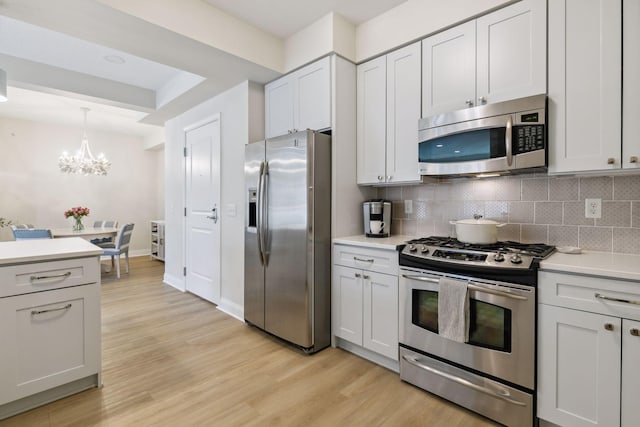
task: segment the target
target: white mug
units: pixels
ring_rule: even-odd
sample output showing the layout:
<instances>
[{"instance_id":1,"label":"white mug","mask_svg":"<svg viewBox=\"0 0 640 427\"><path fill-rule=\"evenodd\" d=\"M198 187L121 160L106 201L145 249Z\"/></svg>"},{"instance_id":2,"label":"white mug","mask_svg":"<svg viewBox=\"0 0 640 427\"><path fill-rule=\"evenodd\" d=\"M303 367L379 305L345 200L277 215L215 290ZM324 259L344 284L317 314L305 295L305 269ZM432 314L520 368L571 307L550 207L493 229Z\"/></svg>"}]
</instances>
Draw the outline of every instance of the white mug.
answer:
<instances>
[{"instance_id":1,"label":"white mug","mask_svg":"<svg viewBox=\"0 0 640 427\"><path fill-rule=\"evenodd\" d=\"M378 234L382 233L385 224L383 221L373 220L371 221L370 222L370 230L372 234Z\"/></svg>"}]
</instances>

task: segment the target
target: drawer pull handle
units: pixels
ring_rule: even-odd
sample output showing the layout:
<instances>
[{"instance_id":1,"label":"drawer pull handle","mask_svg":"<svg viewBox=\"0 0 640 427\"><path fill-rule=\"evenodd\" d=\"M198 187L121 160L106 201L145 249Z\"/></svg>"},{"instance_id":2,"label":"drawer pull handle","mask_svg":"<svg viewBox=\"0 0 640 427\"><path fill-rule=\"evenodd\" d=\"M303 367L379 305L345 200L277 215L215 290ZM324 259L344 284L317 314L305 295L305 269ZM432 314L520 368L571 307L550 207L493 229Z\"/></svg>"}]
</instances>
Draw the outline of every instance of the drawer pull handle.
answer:
<instances>
[{"instance_id":1,"label":"drawer pull handle","mask_svg":"<svg viewBox=\"0 0 640 427\"><path fill-rule=\"evenodd\" d=\"M72 307L72 303L68 303L68 304L62 307L55 308L51 309L41 310L33 310L31 311L31 315L37 315L46 313L51 312L66 310L67 310Z\"/></svg>"},{"instance_id":2,"label":"drawer pull handle","mask_svg":"<svg viewBox=\"0 0 640 427\"><path fill-rule=\"evenodd\" d=\"M640 336L640 330L636 328L632 328L631 330L630 328L630 334L633 336Z\"/></svg>"},{"instance_id":3,"label":"drawer pull handle","mask_svg":"<svg viewBox=\"0 0 640 427\"><path fill-rule=\"evenodd\" d=\"M599 293L595 293L595 298L610 301L619 302L629 304L640 305L640 301L636 301L632 300L622 299L611 297L606 296Z\"/></svg>"},{"instance_id":4,"label":"drawer pull handle","mask_svg":"<svg viewBox=\"0 0 640 427\"><path fill-rule=\"evenodd\" d=\"M365 259L359 258L354 256L353 258L355 261L366 262L373 263L374 261L374 259Z\"/></svg>"},{"instance_id":5,"label":"drawer pull handle","mask_svg":"<svg viewBox=\"0 0 640 427\"><path fill-rule=\"evenodd\" d=\"M61 278L66 278L70 276L71 272L69 270L68 272L60 274L55 275L39 276L31 276L30 279L32 281L48 279Z\"/></svg>"}]
</instances>

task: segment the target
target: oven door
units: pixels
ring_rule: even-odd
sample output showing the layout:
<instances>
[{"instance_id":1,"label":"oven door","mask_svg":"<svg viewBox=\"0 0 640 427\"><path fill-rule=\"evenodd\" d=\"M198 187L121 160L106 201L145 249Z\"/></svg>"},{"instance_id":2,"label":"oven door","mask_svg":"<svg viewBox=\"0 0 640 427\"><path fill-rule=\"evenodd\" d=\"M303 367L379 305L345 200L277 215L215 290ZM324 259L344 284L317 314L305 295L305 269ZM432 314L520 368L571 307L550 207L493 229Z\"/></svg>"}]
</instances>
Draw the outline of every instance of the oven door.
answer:
<instances>
[{"instance_id":1,"label":"oven door","mask_svg":"<svg viewBox=\"0 0 640 427\"><path fill-rule=\"evenodd\" d=\"M439 279L446 274L402 267L399 290L400 314L400 343L425 353L512 383L533 390L535 381L535 287L506 283L455 275L445 275L452 278L468 280L470 304L469 340L465 344L438 336L438 301Z\"/></svg>"}]
</instances>

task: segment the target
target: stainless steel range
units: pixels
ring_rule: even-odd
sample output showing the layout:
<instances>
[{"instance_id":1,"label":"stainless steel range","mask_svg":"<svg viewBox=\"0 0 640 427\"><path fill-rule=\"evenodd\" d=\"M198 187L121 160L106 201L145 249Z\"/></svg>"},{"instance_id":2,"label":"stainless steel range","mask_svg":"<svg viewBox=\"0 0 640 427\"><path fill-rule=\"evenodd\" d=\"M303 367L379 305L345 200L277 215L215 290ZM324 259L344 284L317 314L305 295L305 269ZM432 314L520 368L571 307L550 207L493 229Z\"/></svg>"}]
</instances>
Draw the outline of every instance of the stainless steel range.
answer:
<instances>
[{"instance_id":1,"label":"stainless steel range","mask_svg":"<svg viewBox=\"0 0 640 427\"><path fill-rule=\"evenodd\" d=\"M401 250L399 257L400 269L400 373L402 379L508 426L532 426L534 421L535 399L536 304L537 272L539 261L552 253L555 247L541 244L523 244L515 242L500 242L489 245L466 244L447 237L429 237L408 242ZM468 297L468 338L464 343L439 336L438 298L442 279L466 282Z\"/></svg>"}]
</instances>

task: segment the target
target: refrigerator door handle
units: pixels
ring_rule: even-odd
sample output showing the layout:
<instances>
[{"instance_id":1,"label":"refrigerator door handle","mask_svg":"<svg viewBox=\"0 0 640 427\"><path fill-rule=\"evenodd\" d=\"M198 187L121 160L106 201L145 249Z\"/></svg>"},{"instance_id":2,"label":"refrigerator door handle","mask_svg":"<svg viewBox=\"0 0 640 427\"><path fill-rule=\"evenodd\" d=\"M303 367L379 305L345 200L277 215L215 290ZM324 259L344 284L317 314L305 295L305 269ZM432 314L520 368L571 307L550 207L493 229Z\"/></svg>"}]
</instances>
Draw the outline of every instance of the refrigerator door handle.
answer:
<instances>
[{"instance_id":1,"label":"refrigerator door handle","mask_svg":"<svg viewBox=\"0 0 640 427\"><path fill-rule=\"evenodd\" d=\"M269 183L268 184L269 170L269 163L267 160L264 164L262 183L262 209L263 209L261 221L261 236L262 240L261 244L263 255L264 265L267 266L269 262L269 252L268 248L269 230L269 193L268 189Z\"/></svg>"},{"instance_id":2,"label":"refrigerator door handle","mask_svg":"<svg viewBox=\"0 0 640 427\"><path fill-rule=\"evenodd\" d=\"M263 212L263 182L264 162L261 162L260 167L257 195L256 224L258 250L260 258L261 265L265 266L264 254L262 244L262 236L263 220L262 216Z\"/></svg>"}]
</instances>

